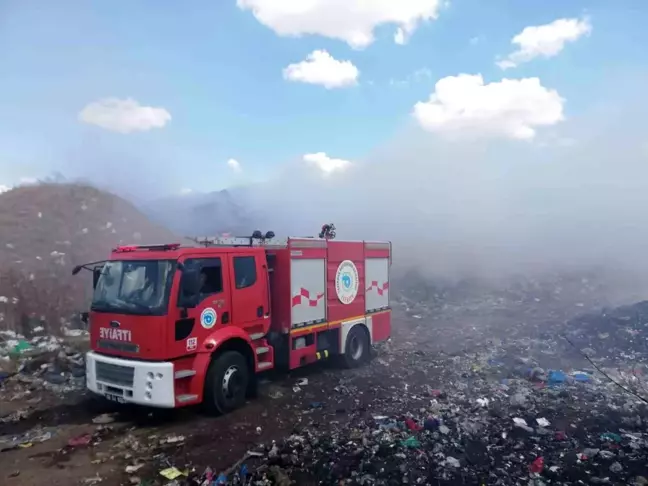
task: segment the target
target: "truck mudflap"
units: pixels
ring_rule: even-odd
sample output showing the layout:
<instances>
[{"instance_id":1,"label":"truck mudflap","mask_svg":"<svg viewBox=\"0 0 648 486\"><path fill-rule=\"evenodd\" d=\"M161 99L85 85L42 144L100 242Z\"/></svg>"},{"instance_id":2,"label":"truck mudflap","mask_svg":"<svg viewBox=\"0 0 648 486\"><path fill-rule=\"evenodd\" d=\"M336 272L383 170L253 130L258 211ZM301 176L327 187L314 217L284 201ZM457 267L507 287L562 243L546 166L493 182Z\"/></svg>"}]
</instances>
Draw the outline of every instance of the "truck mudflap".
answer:
<instances>
[{"instance_id":1,"label":"truck mudflap","mask_svg":"<svg viewBox=\"0 0 648 486\"><path fill-rule=\"evenodd\" d=\"M107 399L121 403L130 403L153 407L166 408L171 408L175 407L174 372L174 365L170 362L145 362L111 357L93 352L87 352L86 357L86 381L87 387L90 391Z\"/></svg>"}]
</instances>

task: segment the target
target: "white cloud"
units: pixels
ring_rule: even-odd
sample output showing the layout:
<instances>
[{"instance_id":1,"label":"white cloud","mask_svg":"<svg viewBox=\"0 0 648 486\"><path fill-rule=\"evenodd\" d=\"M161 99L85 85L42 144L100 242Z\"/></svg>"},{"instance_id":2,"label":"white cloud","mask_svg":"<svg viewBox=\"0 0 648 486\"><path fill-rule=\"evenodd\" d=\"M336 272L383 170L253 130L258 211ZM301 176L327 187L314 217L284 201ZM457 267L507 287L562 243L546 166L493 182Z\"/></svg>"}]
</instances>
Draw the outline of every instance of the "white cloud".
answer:
<instances>
[{"instance_id":1,"label":"white cloud","mask_svg":"<svg viewBox=\"0 0 648 486\"><path fill-rule=\"evenodd\" d=\"M436 19L442 6L440 0L264 0L237 0L238 8L245 10L250 10L258 21L281 36L298 36L313 34L344 41L354 48L363 49L374 42L374 29L380 25L393 24L397 27L394 37L395 43L404 44L421 23Z\"/></svg>"},{"instance_id":2,"label":"white cloud","mask_svg":"<svg viewBox=\"0 0 648 486\"><path fill-rule=\"evenodd\" d=\"M569 19L559 19L547 24L539 26L529 26L524 29L512 39L511 43L517 45L519 49L512 53L505 59L497 62L498 66L503 69L513 68L524 62L528 62L538 57L550 58L555 56L562 51L566 43L575 41L591 32L592 28L588 18L580 19L573 18Z\"/></svg>"},{"instance_id":3,"label":"white cloud","mask_svg":"<svg viewBox=\"0 0 648 486\"><path fill-rule=\"evenodd\" d=\"M12 189L11 188L10 186L9 186L0 184L0 193L6 192Z\"/></svg>"},{"instance_id":4,"label":"white cloud","mask_svg":"<svg viewBox=\"0 0 648 486\"><path fill-rule=\"evenodd\" d=\"M179 192L181 196L182 195L188 195L194 192L192 188L181 188Z\"/></svg>"},{"instance_id":5,"label":"white cloud","mask_svg":"<svg viewBox=\"0 0 648 486\"><path fill-rule=\"evenodd\" d=\"M241 172L242 168L240 164L236 159L230 158L227 162L228 167L231 169L235 172Z\"/></svg>"},{"instance_id":6,"label":"white cloud","mask_svg":"<svg viewBox=\"0 0 648 486\"><path fill-rule=\"evenodd\" d=\"M460 74L443 78L436 83L434 91L427 102L418 102L414 108L413 115L424 130L453 136L462 135L529 140L536 136L536 127L554 125L564 119L563 110L564 99L555 91L543 87L538 78L510 79L503 79L499 82L485 84L481 75Z\"/></svg>"},{"instance_id":7,"label":"white cloud","mask_svg":"<svg viewBox=\"0 0 648 486\"><path fill-rule=\"evenodd\" d=\"M137 101L130 99L107 98L87 104L79 114L79 120L85 123L92 124L108 130L125 134L137 131L146 131L155 128L161 128L171 121L171 114L164 108L141 106Z\"/></svg>"},{"instance_id":8,"label":"white cloud","mask_svg":"<svg viewBox=\"0 0 648 486\"><path fill-rule=\"evenodd\" d=\"M306 60L298 63L291 64L283 70L284 79L296 82L321 85L328 89L348 87L356 85L359 74L358 68L350 61L340 61L335 59L326 50L316 50L307 56Z\"/></svg>"},{"instance_id":9,"label":"white cloud","mask_svg":"<svg viewBox=\"0 0 648 486\"><path fill-rule=\"evenodd\" d=\"M303 157L303 161L320 169L326 176L334 172L340 172L346 170L351 164L351 162L343 159L331 158L324 152L317 152L319 153L305 154Z\"/></svg>"}]
</instances>

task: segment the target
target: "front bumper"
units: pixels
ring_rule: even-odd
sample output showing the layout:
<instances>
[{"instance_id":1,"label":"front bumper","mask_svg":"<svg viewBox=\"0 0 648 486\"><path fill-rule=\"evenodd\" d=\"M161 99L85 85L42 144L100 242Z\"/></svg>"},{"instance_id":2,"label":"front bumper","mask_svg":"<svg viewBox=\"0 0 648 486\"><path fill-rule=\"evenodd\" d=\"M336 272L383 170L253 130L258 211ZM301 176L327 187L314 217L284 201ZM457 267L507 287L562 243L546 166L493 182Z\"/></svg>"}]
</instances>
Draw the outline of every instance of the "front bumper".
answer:
<instances>
[{"instance_id":1,"label":"front bumper","mask_svg":"<svg viewBox=\"0 0 648 486\"><path fill-rule=\"evenodd\" d=\"M86 383L89 390L108 399L124 403L131 403L153 407L168 408L175 408L174 377L174 365L170 362L146 362L110 357L90 351L86 355Z\"/></svg>"}]
</instances>

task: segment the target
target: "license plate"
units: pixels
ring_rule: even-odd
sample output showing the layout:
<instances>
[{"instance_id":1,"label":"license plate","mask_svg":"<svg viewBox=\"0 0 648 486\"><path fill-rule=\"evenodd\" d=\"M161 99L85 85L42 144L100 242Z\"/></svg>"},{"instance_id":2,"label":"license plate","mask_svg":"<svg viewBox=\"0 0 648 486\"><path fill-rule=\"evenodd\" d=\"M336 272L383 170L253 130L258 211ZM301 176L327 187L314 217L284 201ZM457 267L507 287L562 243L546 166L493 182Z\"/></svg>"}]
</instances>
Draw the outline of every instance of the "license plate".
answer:
<instances>
[{"instance_id":1,"label":"license plate","mask_svg":"<svg viewBox=\"0 0 648 486\"><path fill-rule=\"evenodd\" d=\"M107 394L105 395L104 395L106 399L113 402L122 403L122 404L126 402L125 401L123 397L117 395Z\"/></svg>"}]
</instances>

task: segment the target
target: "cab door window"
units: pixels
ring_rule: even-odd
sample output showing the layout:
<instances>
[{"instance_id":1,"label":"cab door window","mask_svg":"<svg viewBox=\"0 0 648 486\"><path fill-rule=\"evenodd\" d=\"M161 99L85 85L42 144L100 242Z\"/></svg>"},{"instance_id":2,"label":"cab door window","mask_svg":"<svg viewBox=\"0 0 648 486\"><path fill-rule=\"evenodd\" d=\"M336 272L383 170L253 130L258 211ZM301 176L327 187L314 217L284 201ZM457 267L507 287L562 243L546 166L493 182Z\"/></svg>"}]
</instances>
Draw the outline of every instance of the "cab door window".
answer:
<instances>
[{"instance_id":1,"label":"cab door window","mask_svg":"<svg viewBox=\"0 0 648 486\"><path fill-rule=\"evenodd\" d=\"M257 279L256 262L254 256L237 256L233 258L235 282L236 289L243 289L251 286L255 284Z\"/></svg>"},{"instance_id":2,"label":"cab door window","mask_svg":"<svg viewBox=\"0 0 648 486\"><path fill-rule=\"evenodd\" d=\"M223 282L222 263L220 258L215 258L201 259L193 258L187 259L184 263L185 267L190 269L195 270L199 273L200 283L199 300L201 301L209 296L223 292Z\"/></svg>"},{"instance_id":3,"label":"cab door window","mask_svg":"<svg viewBox=\"0 0 648 486\"><path fill-rule=\"evenodd\" d=\"M201 266L200 275L201 282L200 293L201 296L207 296L213 294L222 292L223 288L222 271L221 265Z\"/></svg>"}]
</instances>

